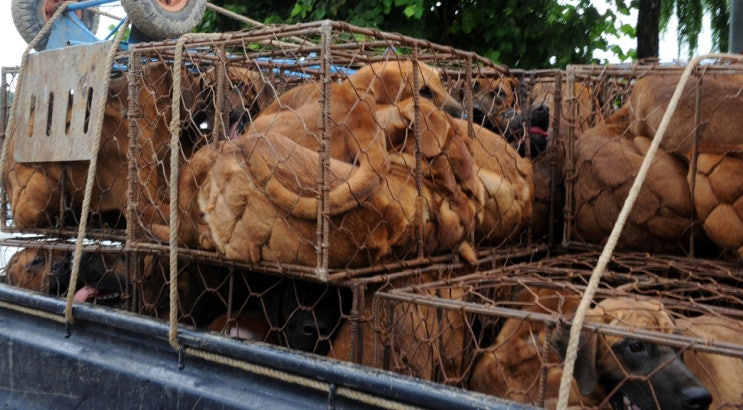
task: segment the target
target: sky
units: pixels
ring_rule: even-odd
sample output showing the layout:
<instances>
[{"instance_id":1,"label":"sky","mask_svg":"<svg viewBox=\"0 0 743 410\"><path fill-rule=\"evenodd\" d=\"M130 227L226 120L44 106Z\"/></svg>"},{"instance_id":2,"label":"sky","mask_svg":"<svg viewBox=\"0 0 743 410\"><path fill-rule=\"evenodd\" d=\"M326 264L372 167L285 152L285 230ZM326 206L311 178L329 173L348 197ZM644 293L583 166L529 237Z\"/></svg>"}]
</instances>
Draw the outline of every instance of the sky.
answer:
<instances>
[{"instance_id":1,"label":"sky","mask_svg":"<svg viewBox=\"0 0 743 410\"><path fill-rule=\"evenodd\" d=\"M12 67L20 64L21 57L27 45L15 28L10 11L10 0L0 0L0 4L5 10L0 10L0 67ZM668 32L661 36L660 55L661 61L670 61L678 58L677 45L675 38L675 20L669 24ZM709 52L711 48L711 37L707 23L700 37L698 52L700 54ZM104 37L108 32L107 27L115 21L102 16L99 26L99 37ZM636 44L634 40L628 39L610 39L610 41L621 45L623 49L634 48ZM118 5L106 5L106 11L117 16L125 16L124 10ZM595 57L608 59L610 63L620 62L610 54L597 53ZM624 23L635 25L636 15L624 16ZM686 51L682 50L680 59L686 59Z\"/></svg>"}]
</instances>

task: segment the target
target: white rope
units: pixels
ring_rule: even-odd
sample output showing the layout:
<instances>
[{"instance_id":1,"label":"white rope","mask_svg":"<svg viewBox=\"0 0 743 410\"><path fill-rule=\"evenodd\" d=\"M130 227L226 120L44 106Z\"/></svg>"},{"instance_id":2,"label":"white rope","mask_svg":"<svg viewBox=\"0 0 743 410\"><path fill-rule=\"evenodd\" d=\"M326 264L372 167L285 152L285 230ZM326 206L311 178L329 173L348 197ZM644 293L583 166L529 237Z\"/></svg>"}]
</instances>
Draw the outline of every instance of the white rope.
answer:
<instances>
[{"instance_id":1,"label":"white rope","mask_svg":"<svg viewBox=\"0 0 743 410\"><path fill-rule=\"evenodd\" d=\"M171 122L169 126L170 136L170 205L169 216L170 220L169 243L169 325L169 341L174 350L179 350L180 346L177 339L178 315L178 259L178 234L180 222L178 216L178 185L181 123L180 114L181 86L181 76L183 61L183 52L185 43L190 40L209 39L217 40L224 38L224 34L212 33L188 33L181 36L177 41L175 47L175 55L173 67L173 87L171 101Z\"/></svg>"},{"instance_id":2,"label":"white rope","mask_svg":"<svg viewBox=\"0 0 743 410\"><path fill-rule=\"evenodd\" d=\"M741 56L730 54L709 54L695 57L688 63L681 77L656 133L647 152L636 177L605 246L593 271L587 287L576 312L570 332L570 336L560 385L557 409L565 410L567 406L579 342L580 333L584 322L586 313L599 285L601 276L604 272L628 217L647 175L648 171L662 140L672 115L675 111L691 72L702 59L741 59Z\"/></svg>"},{"instance_id":3,"label":"white rope","mask_svg":"<svg viewBox=\"0 0 743 410\"><path fill-rule=\"evenodd\" d=\"M74 322L72 307L83 250L83 241L85 240L92 191L96 176L98 153L101 145L99 140L99 144L93 144L92 148L84 194L81 214L72 266L70 279L66 297L65 317L70 324ZM126 29L129 20L127 18L119 30L109 50L106 61L106 65L109 69L113 67L113 62L120 42ZM106 75L99 91L108 94L111 75ZM91 131L100 138L102 131L102 120L93 125L96 127ZM107 104L105 103L98 106L97 116L92 118L104 118L105 109Z\"/></svg>"}]
</instances>

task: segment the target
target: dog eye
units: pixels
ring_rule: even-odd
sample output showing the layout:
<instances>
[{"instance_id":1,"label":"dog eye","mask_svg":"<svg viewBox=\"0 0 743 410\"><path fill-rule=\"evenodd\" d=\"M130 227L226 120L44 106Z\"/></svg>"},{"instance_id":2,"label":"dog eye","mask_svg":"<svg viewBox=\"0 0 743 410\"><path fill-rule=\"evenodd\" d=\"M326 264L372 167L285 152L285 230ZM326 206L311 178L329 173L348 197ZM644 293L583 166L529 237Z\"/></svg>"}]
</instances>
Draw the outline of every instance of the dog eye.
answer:
<instances>
[{"instance_id":1,"label":"dog eye","mask_svg":"<svg viewBox=\"0 0 743 410\"><path fill-rule=\"evenodd\" d=\"M643 343L638 341L632 341L634 342L630 342L629 346L628 346L631 352L636 353L643 351L645 347Z\"/></svg>"},{"instance_id":2,"label":"dog eye","mask_svg":"<svg viewBox=\"0 0 743 410\"><path fill-rule=\"evenodd\" d=\"M34 258L30 266L32 268L30 269L35 269L39 267L44 265L45 261L45 260L43 257L39 256Z\"/></svg>"},{"instance_id":3,"label":"dog eye","mask_svg":"<svg viewBox=\"0 0 743 410\"><path fill-rule=\"evenodd\" d=\"M433 94L432 90L428 87L423 87L420 91L419 95L422 97L430 99L432 99L434 95Z\"/></svg>"}]
</instances>

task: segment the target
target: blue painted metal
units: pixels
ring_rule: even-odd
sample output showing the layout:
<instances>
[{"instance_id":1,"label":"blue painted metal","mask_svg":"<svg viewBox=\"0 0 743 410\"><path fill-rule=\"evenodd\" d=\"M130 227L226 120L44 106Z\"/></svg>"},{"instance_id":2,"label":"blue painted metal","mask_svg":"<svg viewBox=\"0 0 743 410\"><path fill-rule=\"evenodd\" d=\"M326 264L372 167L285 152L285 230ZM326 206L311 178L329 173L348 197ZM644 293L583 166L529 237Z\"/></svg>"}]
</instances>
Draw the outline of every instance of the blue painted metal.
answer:
<instances>
[{"instance_id":1,"label":"blue painted metal","mask_svg":"<svg viewBox=\"0 0 743 410\"><path fill-rule=\"evenodd\" d=\"M84 44L93 43L99 41L95 34L91 32L77 16L74 12L67 11L56 20L52 26L46 48L47 50L61 48L75 44Z\"/></svg>"}]
</instances>

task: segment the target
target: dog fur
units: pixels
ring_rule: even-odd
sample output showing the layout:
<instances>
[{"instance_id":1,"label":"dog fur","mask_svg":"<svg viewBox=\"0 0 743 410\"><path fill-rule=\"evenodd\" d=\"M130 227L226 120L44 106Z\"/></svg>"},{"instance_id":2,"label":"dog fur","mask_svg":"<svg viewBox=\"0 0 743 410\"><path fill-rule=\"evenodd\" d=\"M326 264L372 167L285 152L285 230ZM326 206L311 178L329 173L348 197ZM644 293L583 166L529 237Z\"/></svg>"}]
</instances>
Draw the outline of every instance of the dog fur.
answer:
<instances>
[{"instance_id":1,"label":"dog fur","mask_svg":"<svg viewBox=\"0 0 743 410\"><path fill-rule=\"evenodd\" d=\"M339 185L330 192L329 198L331 214L338 214L357 206L375 190L388 171L389 163L385 136L375 117L377 106L393 105L413 97L413 76L416 65L409 61L388 61L366 65L340 83L330 83L330 117L326 128L330 138L330 157L358 166L347 179L347 183ZM262 112L249 127L248 133L277 133L292 139L301 145L317 152L322 144L322 89L318 83L306 83L283 94ZM462 106L446 92L436 69L422 63L417 65L420 84L419 95L428 98L440 108L454 115L462 115ZM289 201L276 203L282 210L290 212L292 216L310 219L317 219L317 199L313 197L292 196ZM280 199L287 194L285 187L277 186L272 180L267 186L269 194ZM273 195L282 191L285 195Z\"/></svg>"},{"instance_id":2,"label":"dog fur","mask_svg":"<svg viewBox=\"0 0 743 410\"><path fill-rule=\"evenodd\" d=\"M480 126L502 135L512 127L512 123L520 109L517 99L516 90L520 83L519 79L506 73L495 76L473 78L471 87L473 115L472 122ZM466 92L465 87L469 86L464 80L460 80L454 86L452 92L464 106L466 99Z\"/></svg>"},{"instance_id":3,"label":"dog fur","mask_svg":"<svg viewBox=\"0 0 743 410\"><path fill-rule=\"evenodd\" d=\"M532 176L532 166L529 159L523 158L508 143L503 137L483 127L473 124L474 138L472 145L473 157L478 178L483 187L484 199L483 207L478 215L475 237L477 245L496 245L518 239L531 216L534 191L534 184ZM468 125L466 121L453 119L460 134L468 135Z\"/></svg>"},{"instance_id":4,"label":"dog fur","mask_svg":"<svg viewBox=\"0 0 743 410\"><path fill-rule=\"evenodd\" d=\"M8 284L41 293L57 296L63 296L68 290L71 274L72 254L68 251L37 248L23 248L14 254L6 264L4 282ZM85 252L82 256L78 279L75 289L74 300L81 302L88 302L117 307L122 305L128 299L129 287L129 282L126 269L126 262L122 256L113 254L91 253Z\"/></svg>"},{"instance_id":5,"label":"dog fur","mask_svg":"<svg viewBox=\"0 0 743 410\"><path fill-rule=\"evenodd\" d=\"M575 181L573 190L575 215L572 233L573 239L594 244L603 244L613 228L621 208L647 151L650 141L640 137L632 139L615 134L609 127L599 126L585 131L575 145ZM687 167L682 161L661 149L656 155L617 245L618 249L660 252L682 254L688 251L689 235L699 230L693 230L691 195L686 179Z\"/></svg>"},{"instance_id":6,"label":"dog fur","mask_svg":"<svg viewBox=\"0 0 743 410\"><path fill-rule=\"evenodd\" d=\"M582 335L574 372L574 382L569 401L570 406L595 406L622 405L623 396L642 409L656 408L695 409L706 409L711 399L709 393L684 364L674 350L665 346L584 331ZM470 387L474 390L528 403L538 404L539 378L544 368L547 374L544 408L555 408L561 374L557 355L564 356L569 333L563 329L552 342L556 349L550 352L548 357L540 357L545 335L544 324L524 319L511 318L506 321L494 344L481 353L470 378ZM658 302L625 298L608 298L587 313L586 323L599 323L638 328L661 332L674 332L675 326L670 316ZM572 313L578 306L580 294L567 295L551 290L544 289L536 292L522 294L521 301L533 300L524 306L527 311L564 315Z\"/></svg>"},{"instance_id":7,"label":"dog fur","mask_svg":"<svg viewBox=\"0 0 743 410\"><path fill-rule=\"evenodd\" d=\"M184 167L179 179L179 208L182 213L178 240L185 245L219 250L231 258L254 262L262 260L313 266L317 261L315 245L316 220L297 218L276 203L287 202L297 196L314 197L318 178L318 154L279 134L259 134L205 147L196 153ZM332 215L330 227L331 254L330 267L364 266L393 258L410 257L415 241L417 191L413 171L415 164L408 143L400 145L395 141L404 141L411 125L413 106L410 100L396 108L380 113L390 142L390 171L370 197L347 213ZM423 177L422 194L426 201L423 212L427 254L456 250L470 263L476 259L472 242L467 239L474 229L475 215L482 203L481 189L476 180L469 140L458 133L449 116L429 102L421 102L424 120L422 125ZM345 183L356 167L351 164L331 158L328 176L331 187ZM289 194L264 189L272 179ZM247 223L256 223L249 229L238 228Z\"/></svg>"},{"instance_id":8,"label":"dog fur","mask_svg":"<svg viewBox=\"0 0 743 410\"><path fill-rule=\"evenodd\" d=\"M382 368L421 379L449 384L460 384L462 379L462 367L466 324L461 312L449 310L443 313L439 309L415 303L395 304L389 318L387 309L380 309L375 296L378 292L440 280L432 273L423 273L415 276L390 279L381 284L368 284L364 286L364 306L360 306L358 314L344 321L337 333L332 340L328 357L340 360L353 362L372 367ZM464 292L462 288L455 287L450 289L424 290L426 295L455 299L462 299ZM378 354L383 347L390 350L389 363L382 363ZM354 337L352 330L355 326L359 334Z\"/></svg>"},{"instance_id":9,"label":"dog fur","mask_svg":"<svg viewBox=\"0 0 743 410\"><path fill-rule=\"evenodd\" d=\"M695 189L694 198L695 210L708 237L720 247L723 253L732 253L737 260L743 260L743 236L740 229L743 225L743 210L739 205L743 199L743 192L737 176L743 167L739 152L743 147L743 140L737 131L737 116L743 108L743 99L740 90L743 85L743 75L715 75L705 74L700 95L700 124L696 125L697 95L697 83L690 80L685 87L678 105L672 116L661 143L662 147L688 164L692 161L694 140L698 139L698 155L705 158L696 175L689 175L689 181L698 181L703 189ZM647 76L637 80L627 102L620 111L626 111L626 128L631 135L651 138L656 134L679 79L678 75Z\"/></svg>"},{"instance_id":10,"label":"dog fur","mask_svg":"<svg viewBox=\"0 0 743 410\"><path fill-rule=\"evenodd\" d=\"M136 99L143 114L137 118L139 157L131 159L137 163L137 182L140 188L138 203L139 222L148 227L154 223L166 223L168 216L167 174L169 151L170 100L173 82L171 68L164 63L157 62L142 65L143 81ZM17 163L11 154L3 171L15 226L22 229L55 226L61 213L60 200L65 197L65 207L80 212L88 166L88 162L52 163ZM118 211L126 215L128 185L129 133L130 121L127 115L129 100L129 74L124 74L110 81L102 128L100 146L90 208L93 213ZM214 94L211 88L216 78L213 68L201 77L183 72L181 110L196 122L213 121L214 111ZM184 117L183 142L185 155L205 142L192 140L188 129L195 126ZM235 100L242 98L233 91L227 93L227 106L241 114L245 107ZM236 83L257 80L245 75L244 71L232 68L227 75ZM11 152L20 133L11 132L9 146ZM262 87L258 99L265 104L266 92ZM253 88L248 88L246 94L257 93Z\"/></svg>"},{"instance_id":11,"label":"dog fur","mask_svg":"<svg viewBox=\"0 0 743 410\"><path fill-rule=\"evenodd\" d=\"M683 357L686 364L701 382L705 385L712 395L711 409L738 408L743 408L743 358L710 353L705 353L694 350L686 350ZM743 339L743 324L739 321L720 316L705 315L692 318L680 318L675 322L682 334L701 338L705 340L734 344L740 344Z\"/></svg>"},{"instance_id":12,"label":"dog fur","mask_svg":"<svg viewBox=\"0 0 743 410\"><path fill-rule=\"evenodd\" d=\"M272 178L284 178L283 184L295 183L294 189L301 190L317 181L317 153L298 146L292 141L280 135L269 134L243 137L242 148L230 147L219 153L198 193L199 204L215 247L227 257L250 262L265 261L313 266L318 262L314 244L316 239L316 221L296 218L278 209L262 188L265 182L251 178L254 168L259 166L276 170ZM401 153L392 165L384 183L361 205L346 213L332 216L329 222L329 238L330 250L328 265L333 268L366 266L411 255L415 248L417 219L416 204L418 195L410 171L414 159ZM429 181L425 180L422 195L427 200L423 207L425 247L428 255L455 250L469 260L474 260L473 245L467 240L474 227L475 202L467 198L461 190L445 196L437 192ZM348 175L352 165L334 160L330 162L330 175ZM334 180L330 186L344 181ZM202 246L211 247L202 240Z\"/></svg>"}]
</instances>

